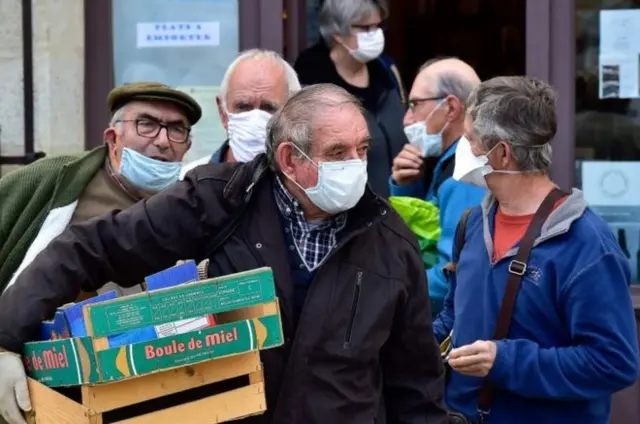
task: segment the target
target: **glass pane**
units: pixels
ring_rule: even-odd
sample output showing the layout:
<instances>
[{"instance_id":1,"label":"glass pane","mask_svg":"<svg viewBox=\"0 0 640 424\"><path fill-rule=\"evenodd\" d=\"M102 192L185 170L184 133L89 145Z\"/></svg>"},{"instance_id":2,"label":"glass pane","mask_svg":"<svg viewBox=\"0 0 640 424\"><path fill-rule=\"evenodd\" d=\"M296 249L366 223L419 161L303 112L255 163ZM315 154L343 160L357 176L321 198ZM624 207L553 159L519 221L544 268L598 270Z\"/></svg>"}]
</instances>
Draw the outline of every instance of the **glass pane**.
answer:
<instances>
[{"instance_id":1,"label":"glass pane","mask_svg":"<svg viewBox=\"0 0 640 424\"><path fill-rule=\"evenodd\" d=\"M238 0L113 0L113 33L115 84L137 81L159 81L188 92L196 98L203 108L203 118L193 129L193 146L184 160L188 161L212 154L227 138L219 120L215 99L226 68L238 54L239 44L239 23Z\"/></svg>"},{"instance_id":2,"label":"glass pane","mask_svg":"<svg viewBox=\"0 0 640 424\"><path fill-rule=\"evenodd\" d=\"M317 23L317 12L322 0L306 0L307 14L307 26L306 30L307 40L307 48L317 43L320 39L320 35Z\"/></svg>"},{"instance_id":3,"label":"glass pane","mask_svg":"<svg viewBox=\"0 0 640 424\"><path fill-rule=\"evenodd\" d=\"M623 249L632 262L632 280L638 284L640 263L640 29L640 5L638 1L602 0L576 0L576 154L577 180L591 206L610 224Z\"/></svg>"}]
</instances>

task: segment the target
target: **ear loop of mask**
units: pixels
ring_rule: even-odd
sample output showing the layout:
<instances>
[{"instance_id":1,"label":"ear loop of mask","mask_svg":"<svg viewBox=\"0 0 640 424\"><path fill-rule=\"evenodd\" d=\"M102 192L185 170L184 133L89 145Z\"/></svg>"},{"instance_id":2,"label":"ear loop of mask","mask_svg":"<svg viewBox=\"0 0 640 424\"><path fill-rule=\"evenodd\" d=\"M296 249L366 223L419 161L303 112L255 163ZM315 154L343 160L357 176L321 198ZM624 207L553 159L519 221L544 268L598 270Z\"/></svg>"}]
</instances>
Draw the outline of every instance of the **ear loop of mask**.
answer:
<instances>
[{"instance_id":1,"label":"ear loop of mask","mask_svg":"<svg viewBox=\"0 0 640 424\"><path fill-rule=\"evenodd\" d=\"M423 122L424 122L425 126L426 134L431 135L433 135L428 133L428 129L427 126L430 120L437 110L441 108L446 103L446 97L443 99L439 101L437 105L428 115ZM434 134L442 134L447 128L449 124L449 123L448 119L445 124L441 130Z\"/></svg>"},{"instance_id":2,"label":"ear loop of mask","mask_svg":"<svg viewBox=\"0 0 640 424\"><path fill-rule=\"evenodd\" d=\"M298 147L295 143L291 143L292 146L305 158L311 163L314 164L319 170L319 165L314 161ZM283 172L284 175L293 183L302 190L304 191L307 189L305 189L296 181L290 176L287 174Z\"/></svg>"},{"instance_id":3,"label":"ear loop of mask","mask_svg":"<svg viewBox=\"0 0 640 424\"><path fill-rule=\"evenodd\" d=\"M528 173L535 173L535 171L528 171L506 170L496 170L492 168L492 173L497 173L514 175ZM543 148L549 143L541 144L543 145L525 146L521 144L509 143L512 146L528 148ZM489 156L496 148L502 144L508 142L499 142L493 147L484 155L487 159L487 166L488 164L488 160Z\"/></svg>"}]
</instances>

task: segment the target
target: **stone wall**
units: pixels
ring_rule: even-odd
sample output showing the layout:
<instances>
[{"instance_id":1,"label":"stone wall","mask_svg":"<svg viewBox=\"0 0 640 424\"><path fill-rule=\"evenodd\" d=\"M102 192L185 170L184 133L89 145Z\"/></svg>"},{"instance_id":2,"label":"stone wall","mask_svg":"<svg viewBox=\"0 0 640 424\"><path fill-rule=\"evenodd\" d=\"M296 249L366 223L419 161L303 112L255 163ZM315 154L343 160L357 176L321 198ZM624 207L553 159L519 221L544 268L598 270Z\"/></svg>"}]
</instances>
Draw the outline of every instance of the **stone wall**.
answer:
<instances>
[{"instance_id":1,"label":"stone wall","mask_svg":"<svg viewBox=\"0 0 640 424\"><path fill-rule=\"evenodd\" d=\"M76 154L84 151L84 2L77 0L33 0L33 53L35 150L45 152L48 156L64 154ZM22 20L20 0L0 0L0 155L22 155L24 140L23 65L22 48ZM1 173L6 174L10 167L4 166Z\"/></svg>"}]
</instances>

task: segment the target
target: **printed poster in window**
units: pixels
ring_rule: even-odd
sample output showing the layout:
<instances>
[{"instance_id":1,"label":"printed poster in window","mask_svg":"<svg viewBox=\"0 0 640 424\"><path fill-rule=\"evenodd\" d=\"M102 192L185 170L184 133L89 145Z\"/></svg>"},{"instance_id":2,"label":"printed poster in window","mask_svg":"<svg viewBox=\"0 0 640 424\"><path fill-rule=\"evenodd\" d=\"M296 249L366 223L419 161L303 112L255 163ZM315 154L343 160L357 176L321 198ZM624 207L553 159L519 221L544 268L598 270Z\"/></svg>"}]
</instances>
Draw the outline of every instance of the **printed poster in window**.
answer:
<instances>
[{"instance_id":1,"label":"printed poster in window","mask_svg":"<svg viewBox=\"0 0 640 424\"><path fill-rule=\"evenodd\" d=\"M598 96L602 99L615 98L636 98L640 97L639 67L640 55L637 54L633 56L626 55L601 55L599 63L599 87L600 92Z\"/></svg>"},{"instance_id":2,"label":"printed poster in window","mask_svg":"<svg viewBox=\"0 0 640 424\"><path fill-rule=\"evenodd\" d=\"M624 10L604 10L600 12L599 86L599 97L604 99L609 98L640 98L640 74L639 70L640 56L640 10L622 9Z\"/></svg>"}]
</instances>

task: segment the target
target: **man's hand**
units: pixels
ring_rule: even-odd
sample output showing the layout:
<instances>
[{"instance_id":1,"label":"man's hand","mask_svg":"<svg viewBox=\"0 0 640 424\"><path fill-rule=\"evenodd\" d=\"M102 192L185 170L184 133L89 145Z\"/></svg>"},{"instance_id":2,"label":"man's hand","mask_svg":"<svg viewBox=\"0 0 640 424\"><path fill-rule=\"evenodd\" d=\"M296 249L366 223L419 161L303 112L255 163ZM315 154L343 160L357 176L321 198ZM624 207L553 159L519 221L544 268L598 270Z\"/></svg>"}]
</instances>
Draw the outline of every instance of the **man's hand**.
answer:
<instances>
[{"instance_id":1,"label":"man's hand","mask_svg":"<svg viewBox=\"0 0 640 424\"><path fill-rule=\"evenodd\" d=\"M485 377L490 371L495 361L497 348L495 342L491 341L477 341L472 344L463 346L452 350L448 357L448 364L459 373L466 375L480 377Z\"/></svg>"},{"instance_id":2,"label":"man's hand","mask_svg":"<svg viewBox=\"0 0 640 424\"><path fill-rule=\"evenodd\" d=\"M411 184L414 181L421 175L423 162L422 153L419 147L409 143L404 145L400 153L394 158L392 168L392 176L394 183L400 186Z\"/></svg>"},{"instance_id":3,"label":"man's hand","mask_svg":"<svg viewBox=\"0 0 640 424\"><path fill-rule=\"evenodd\" d=\"M22 411L27 412L31 411L31 405L26 377L23 364L20 356L11 352L0 351L0 415L6 420L8 424L26 424Z\"/></svg>"}]
</instances>

